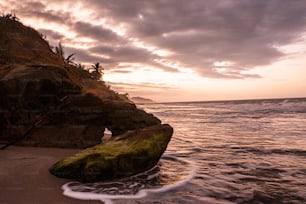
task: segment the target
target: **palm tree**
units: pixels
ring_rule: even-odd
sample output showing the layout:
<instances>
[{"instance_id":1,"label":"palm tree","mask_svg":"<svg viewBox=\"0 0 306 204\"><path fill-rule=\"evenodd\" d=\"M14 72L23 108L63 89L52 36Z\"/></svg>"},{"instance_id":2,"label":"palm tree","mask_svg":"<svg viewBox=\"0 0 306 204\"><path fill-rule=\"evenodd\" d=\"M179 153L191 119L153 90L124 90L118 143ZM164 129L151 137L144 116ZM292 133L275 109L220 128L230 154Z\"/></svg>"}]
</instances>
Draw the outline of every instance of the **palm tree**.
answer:
<instances>
[{"instance_id":1,"label":"palm tree","mask_svg":"<svg viewBox=\"0 0 306 204\"><path fill-rule=\"evenodd\" d=\"M19 21L19 19L20 18L16 17L15 12L11 17L12 20L15 21Z\"/></svg>"},{"instance_id":2,"label":"palm tree","mask_svg":"<svg viewBox=\"0 0 306 204\"><path fill-rule=\"evenodd\" d=\"M55 47L55 51L56 55L58 55L61 59L65 61L66 63L74 65L73 64L75 63L73 62L75 59L75 54L71 54L67 57L65 58L64 54L65 56L64 48L61 43L60 41L58 45L58 46Z\"/></svg>"},{"instance_id":3,"label":"palm tree","mask_svg":"<svg viewBox=\"0 0 306 204\"><path fill-rule=\"evenodd\" d=\"M64 50L62 45L60 41L58 45L58 46L55 47L55 52L60 58L64 60Z\"/></svg>"},{"instance_id":4,"label":"palm tree","mask_svg":"<svg viewBox=\"0 0 306 204\"><path fill-rule=\"evenodd\" d=\"M73 62L75 59L74 54L70 54L65 60L66 63L70 64L74 64L74 62Z\"/></svg>"},{"instance_id":5,"label":"palm tree","mask_svg":"<svg viewBox=\"0 0 306 204\"><path fill-rule=\"evenodd\" d=\"M98 73L100 73L100 69L101 67L99 62L98 62L93 65L92 66L93 69Z\"/></svg>"},{"instance_id":6,"label":"palm tree","mask_svg":"<svg viewBox=\"0 0 306 204\"><path fill-rule=\"evenodd\" d=\"M93 66L92 64L92 68L95 70L94 74L94 78L100 79L102 77L104 68L101 66L99 62L95 63Z\"/></svg>"}]
</instances>

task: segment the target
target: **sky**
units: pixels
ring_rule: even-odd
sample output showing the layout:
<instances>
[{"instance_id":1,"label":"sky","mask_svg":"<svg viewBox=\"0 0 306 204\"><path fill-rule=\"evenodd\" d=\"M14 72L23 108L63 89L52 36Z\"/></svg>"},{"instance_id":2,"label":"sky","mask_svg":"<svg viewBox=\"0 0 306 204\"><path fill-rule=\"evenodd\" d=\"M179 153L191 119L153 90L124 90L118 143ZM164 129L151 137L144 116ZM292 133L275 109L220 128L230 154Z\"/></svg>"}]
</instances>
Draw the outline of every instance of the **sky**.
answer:
<instances>
[{"instance_id":1,"label":"sky","mask_svg":"<svg viewBox=\"0 0 306 204\"><path fill-rule=\"evenodd\" d=\"M104 69L103 79L114 89L121 93L129 93L130 97L137 96L149 98L159 102L219 100L298 97L306 97L306 3L302 0L166 0L78 0L71 1L55 0L32 0L0 0L0 12L4 14L14 12L21 22L36 29L45 35L50 44L56 46L60 41L64 47L66 55L75 54L75 61L89 66L99 61Z\"/></svg>"}]
</instances>

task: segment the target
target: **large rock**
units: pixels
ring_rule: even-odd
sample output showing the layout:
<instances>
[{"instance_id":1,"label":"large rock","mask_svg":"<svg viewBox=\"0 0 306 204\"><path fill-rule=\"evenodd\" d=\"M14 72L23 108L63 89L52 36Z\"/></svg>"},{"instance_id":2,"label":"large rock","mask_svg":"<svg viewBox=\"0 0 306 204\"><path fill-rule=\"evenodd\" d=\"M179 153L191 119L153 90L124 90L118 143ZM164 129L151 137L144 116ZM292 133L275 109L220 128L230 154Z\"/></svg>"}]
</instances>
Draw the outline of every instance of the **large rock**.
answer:
<instances>
[{"instance_id":1,"label":"large rock","mask_svg":"<svg viewBox=\"0 0 306 204\"><path fill-rule=\"evenodd\" d=\"M113 136L119 135L127 131L141 129L150 126L160 124L160 120L151 114L139 109L126 98L111 90L102 82L91 78L89 73L74 66L65 63L63 59L54 54L48 44L37 31L25 26L18 22L4 17L0 17L0 116L0 143L6 143L31 146L82 148L99 144L105 128L111 130Z\"/></svg>"},{"instance_id":2,"label":"large rock","mask_svg":"<svg viewBox=\"0 0 306 204\"><path fill-rule=\"evenodd\" d=\"M61 147L74 148L82 148L94 145L99 143L103 134L105 127L112 131L114 137L129 130L134 130L158 124L160 124L160 120L152 115L138 109L135 105L128 101L123 99L120 95L107 88L103 83L88 79L92 81L96 84L96 89L104 93L103 96L92 93L86 89L82 82L76 83L71 77L70 73L73 69L68 72L66 68L56 67L48 65L14 65L13 69L5 75L0 78L0 119L1 123L0 130L0 138L3 143L8 143L16 141L15 144L30 146Z\"/></svg>"},{"instance_id":3,"label":"large rock","mask_svg":"<svg viewBox=\"0 0 306 204\"><path fill-rule=\"evenodd\" d=\"M84 182L89 182L102 180L106 180L128 176L150 169L158 162L162 154L165 150L174 130L168 125L158 125L134 131L129 131L126 133L111 139L99 145L84 150L71 157L62 160L53 165L50 169L50 172L54 175L59 177L77 180Z\"/></svg>"}]
</instances>

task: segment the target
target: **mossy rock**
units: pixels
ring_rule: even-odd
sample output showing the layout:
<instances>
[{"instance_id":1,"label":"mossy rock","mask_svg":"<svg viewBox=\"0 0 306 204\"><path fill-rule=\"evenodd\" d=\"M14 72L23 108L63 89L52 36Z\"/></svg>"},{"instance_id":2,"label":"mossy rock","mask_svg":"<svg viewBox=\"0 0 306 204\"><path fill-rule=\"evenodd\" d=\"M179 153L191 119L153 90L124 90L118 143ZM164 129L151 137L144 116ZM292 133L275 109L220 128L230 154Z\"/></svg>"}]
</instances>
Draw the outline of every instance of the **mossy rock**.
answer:
<instances>
[{"instance_id":1,"label":"mossy rock","mask_svg":"<svg viewBox=\"0 0 306 204\"><path fill-rule=\"evenodd\" d=\"M164 151L165 151L173 133L172 127L168 125L157 125L139 130L129 131L124 134L120 135L93 147L84 150L71 157L66 158L54 164L50 169L50 173L58 177L82 181L83 182L90 182L120 178L136 174L152 168L158 162Z\"/></svg>"}]
</instances>

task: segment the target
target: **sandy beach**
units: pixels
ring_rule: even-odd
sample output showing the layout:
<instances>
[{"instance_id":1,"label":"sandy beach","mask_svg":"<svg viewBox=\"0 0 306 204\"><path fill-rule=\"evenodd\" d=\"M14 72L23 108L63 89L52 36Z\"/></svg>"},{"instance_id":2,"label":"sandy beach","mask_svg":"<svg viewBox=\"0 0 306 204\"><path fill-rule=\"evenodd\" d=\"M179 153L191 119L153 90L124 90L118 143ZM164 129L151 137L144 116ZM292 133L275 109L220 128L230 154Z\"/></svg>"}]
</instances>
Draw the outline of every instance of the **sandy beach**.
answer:
<instances>
[{"instance_id":1,"label":"sandy beach","mask_svg":"<svg viewBox=\"0 0 306 204\"><path fill-rule=\"evenodd\" d=\"M69 180L57 178L53 176L48 172L48 168L53 164L60 159L73 154L79 150L69 149L47 148L26 147L10 146L4 150L0 150L0 204L38 204L42 203L49 204L81 204L79 203L101 204L101 202L95 201L85 201L72 199L63 195L62 194L61 186Z\"/></svg>"}]
</instances>

